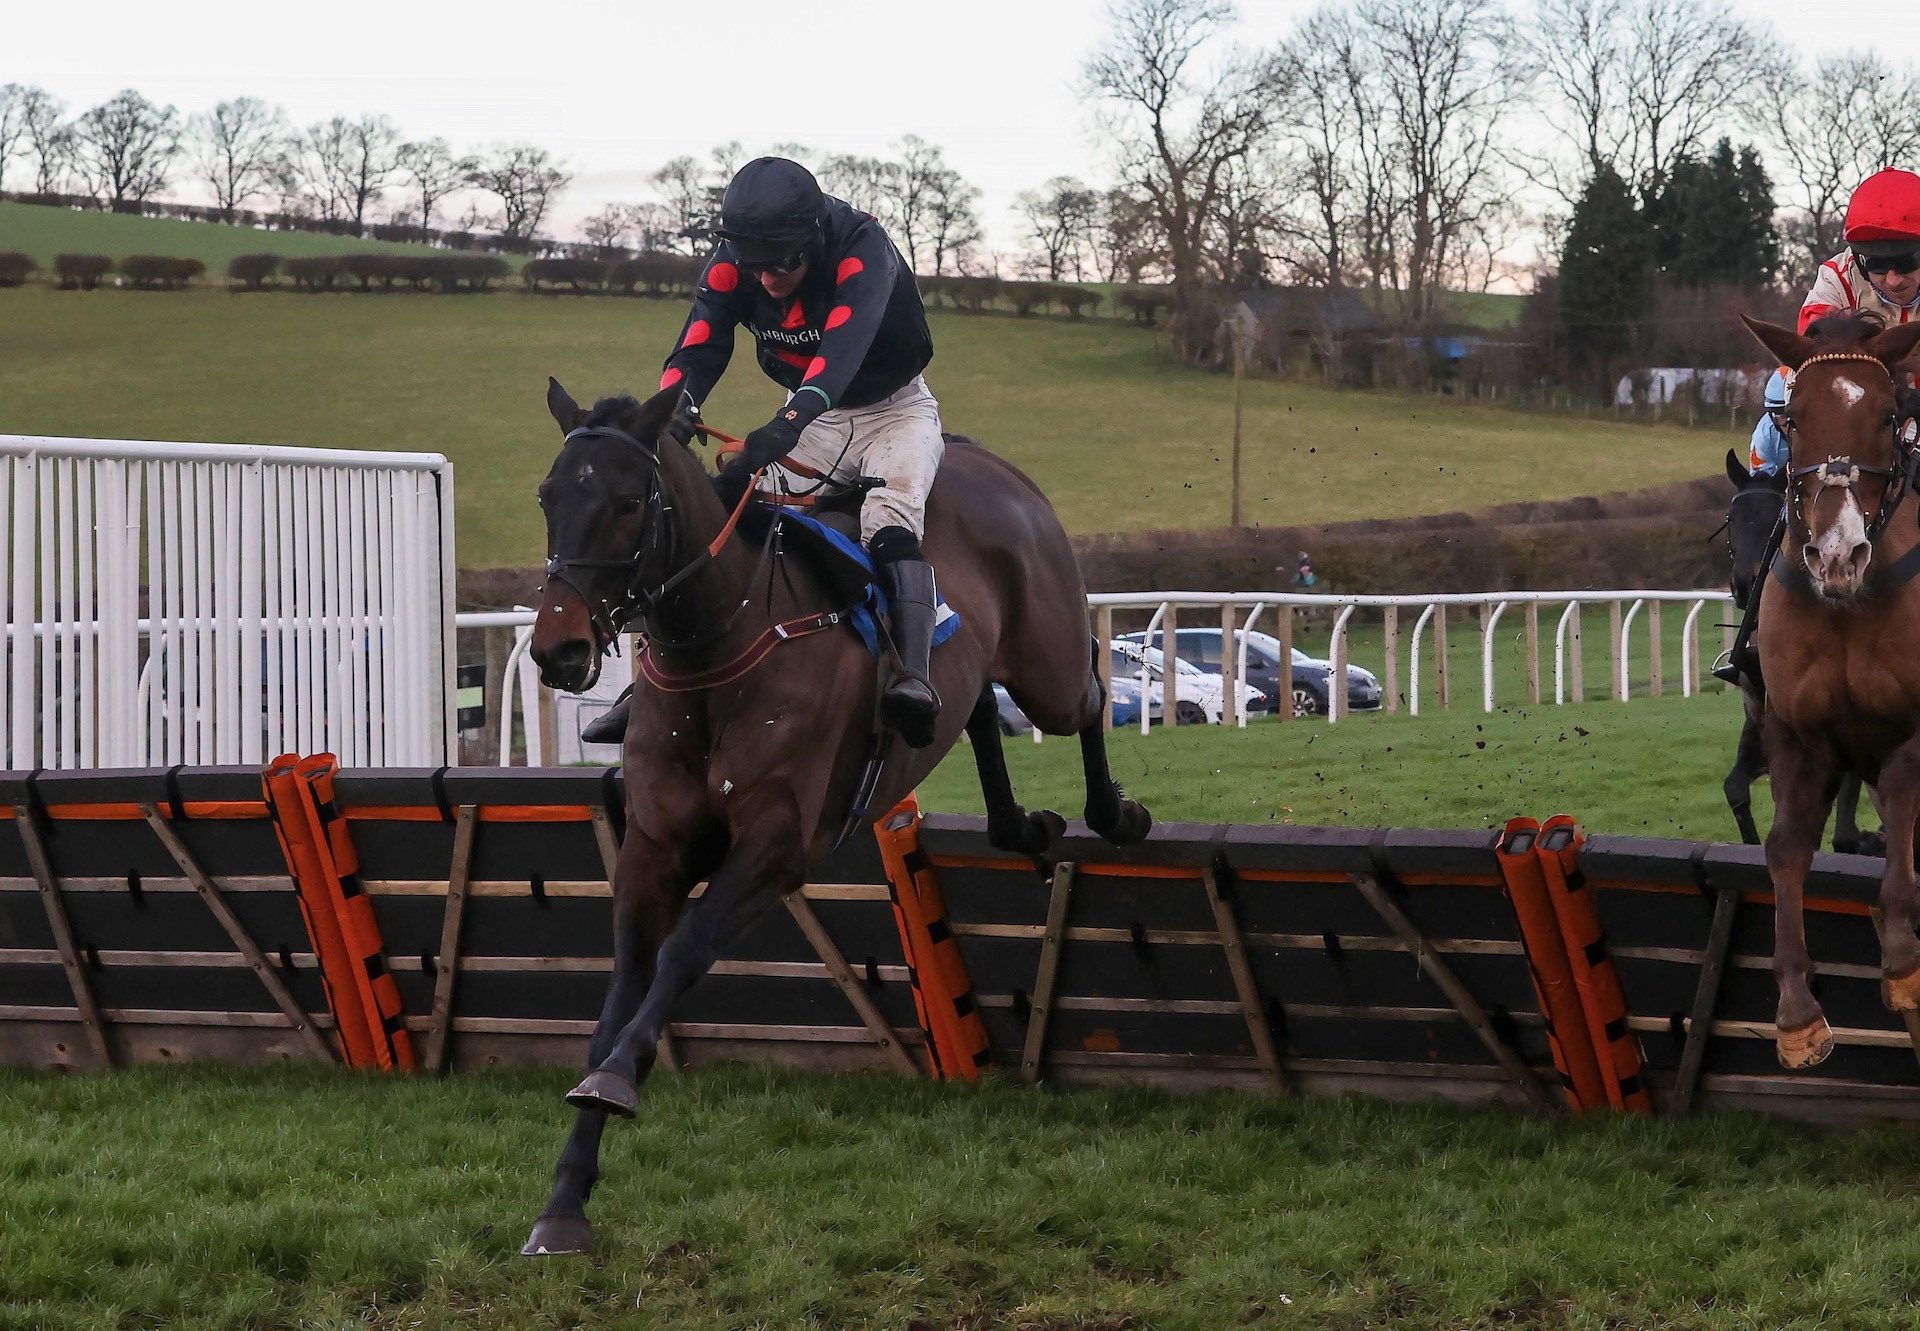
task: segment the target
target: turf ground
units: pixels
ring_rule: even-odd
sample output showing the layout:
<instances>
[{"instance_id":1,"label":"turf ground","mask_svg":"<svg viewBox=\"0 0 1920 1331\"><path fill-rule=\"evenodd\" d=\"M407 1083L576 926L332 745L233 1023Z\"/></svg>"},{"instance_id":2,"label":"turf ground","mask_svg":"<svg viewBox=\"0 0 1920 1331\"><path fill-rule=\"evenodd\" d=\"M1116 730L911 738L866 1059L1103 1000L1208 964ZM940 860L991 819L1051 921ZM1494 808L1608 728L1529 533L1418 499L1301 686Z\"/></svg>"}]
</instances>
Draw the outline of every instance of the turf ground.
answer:
<instances>
[{"instance_id":1,"label":"turf ground","mask_svg":"<svg viewBox=\"0 0 1920 1331\"><path fill-rule=\"evenodd\" d=\"M566 1120L562 1070L387 1080L317 1069L147 1068L87 1079L0 1072L0 1326L10 1331L148 1327L211 1328L819 1328L823 1331L1220 1331L1224 1328L1443 1329L1911 1328L1920 1317L1920 1237L1907 1214L1920 1179L1908 1127L1821 1133L1737 1116L1671 1121L1516 1117L1507 1111L1091 1090L1044 1093L1002 1083L966 1090L867 1076L814 1077L735 1067L655 1078L636 1122L612 1125L595 1202L599 1250L591 1260L526 1261L514 1255L540 1205Z\"/></svg>"},{"instance_id":2,"label":"turf ground","mask_svg":"<svg viewBox=\"0 0 1920 1331\"><path fill-rule=\"evenodd\" d=\"M543 408L545 377L554 373L582 399L622 389L648 390L685 314L676 302L495 293L481 296L230 294L217 290L63 292L35 286L0 291L0 432L417 449L445 452L457 465L461 561L470 568L527 565L540 556L539 516L530 496L559 442ZM1224 377L1166 362L1149 333L1126 325L941 313L932 316L939 353L928 373L949 428L974 435L1031 473L1076 532L1222 527L1228 518L1232 387ZM1727 442L1719 433L1544 416L1449 401L1260 381L1245 386L1245 496L1249 522L1274 525L1473 509L1503 501L1590 493L1619 477L1644 486L1717 472ZM742 356L707 408L712 422L741 432L773 409L776 391Z\"/></svg>"}]
</instances>

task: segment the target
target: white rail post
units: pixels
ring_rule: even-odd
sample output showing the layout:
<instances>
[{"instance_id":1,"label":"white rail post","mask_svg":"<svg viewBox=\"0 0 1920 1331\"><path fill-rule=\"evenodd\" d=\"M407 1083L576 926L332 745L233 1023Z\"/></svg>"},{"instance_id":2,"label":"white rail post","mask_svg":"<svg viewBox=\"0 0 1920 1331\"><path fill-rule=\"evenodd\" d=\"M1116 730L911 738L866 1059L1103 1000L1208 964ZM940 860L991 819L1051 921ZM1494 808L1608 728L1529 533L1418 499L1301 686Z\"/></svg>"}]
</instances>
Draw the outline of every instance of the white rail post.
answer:
<instances>
[{"instance_id":1,"label":"white rail post","mask_svg":"<svg viewBox=\"0 0 1920 1331\"><path fill-rule=\"evenodd\" d=\"M1485 617L1482 633L1482 678L1483 710L1490 714L1494 709L1495 688L1493 670L1493 636L1499 620L1509 604L1501 600Z\"/></svg>"},{"instance_id":2,"label":"white rail post","mask_svg":"<svg viewBox=\"0 0 1920 1331\"><path fill-rule=\"evenodd\" d=\"M1421 673L1420 662L1422 637L1428 621L1434 617L1439 607L1435 604L1429 603L1424 607L1413 628L1410 638L1408 692L1409 714L1415 716L1420 714L1420 689Z\"/></svg>"},{"instance_id":3,"label":"white rail post","mask_svg":"<svg viewBox=\"0 0 1920 1331\"><path fill-rule=\"evenodd\" d=\"M1155 610L1142 637L1142 649L1137 672L1140 696L1140 734L1145 735L1150 734L1150 690L1151 678L1145 650L1146 646L1152 643L1155 629L1159 627L1168 606L1163 601ZM1173 720L1171 713L1173 705L1169 689L1163 689L1163 724L1171 724Z\"/></svg>"},{"instance_id":4,"label":"white rail post","mask_svg":"<svg viewBox=\"0 0 1920 1331\"><path fill-rule=\"evenodd\" d=\"M1250 636L1264 608L1264 603L1256 602L1249 611L1240 629L1235 645L1234 653L1237 664L1238 678L1243 682L1247 677L1247 661ZM1283 690L1283 696L1270 699L1272 714L1283 720L1291 707L1290 662L1281 662L1274 688ZM1244 730L1248 723L1247 708L1237 708L1237 725Z\"/></svg>"},{"instance_id":5,"label":"white rail post","mask_svg":"<svg viewBox=\"0 0 1920 1331\"><path fill-rule=\"evenodd\" d=\"M1357 606L1349 602L1337 617L1332 630L1329 658L1331 668L1328 677L1328 704L1327 717L1329 725L1334 724L1347 709L1348 701L1346 626Z\"/></svg>"},{"instance_id":6,"label":"white rail post","mask_svg":"<svg viewBox=\"0 0 1920 1331\"><path fill-rule=\"evenodd\" d=\"M1630 699L1630 673L1628 661L1632 621L1645 603L1643 599L1636 598L1623 617L1616 620L1614 636L1614 664L1617 701L1625 702ZM1620 602L1614 603L1616 617Z\"/></svg>"}]
</instances>

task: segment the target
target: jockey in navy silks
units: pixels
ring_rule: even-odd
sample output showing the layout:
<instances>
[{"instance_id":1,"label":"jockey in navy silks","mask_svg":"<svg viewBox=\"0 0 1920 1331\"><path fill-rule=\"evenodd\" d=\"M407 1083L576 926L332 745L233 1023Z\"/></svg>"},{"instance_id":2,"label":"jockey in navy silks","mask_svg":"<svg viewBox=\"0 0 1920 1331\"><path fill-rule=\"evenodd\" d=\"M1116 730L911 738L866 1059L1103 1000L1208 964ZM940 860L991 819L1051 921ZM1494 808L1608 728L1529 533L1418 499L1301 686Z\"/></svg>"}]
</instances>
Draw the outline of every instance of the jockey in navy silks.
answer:
<instances>
[{"instance_id":1,"label":"jockey in navy silks","mask_svg":"<svg viewBox=\"0 0 1920 1331\"><path fill-rule=\"evenodd\" d=\"M741 167L724 193L717 244L703 271L690 314L659 379L662 388L681 386L694 412L713 390L732 358L737 328L752 336L759 367L789 394L771 420L746 436L744 453L723 470L717 484L732 499L762 467L761 489L804 488L817 475L846 483L867 475L885 482L865 495L860 532L890 599L890 627L901 665L881 697L883 720L917 748L931 741L940 701L930 681L929 658L937 604L933 573L921 553L925 503L945 449L938 407L920 373L932 358L932 340L912 270L875 218L824 192L806 167L781 157L761 157ZM582 734L591 741L617 742L625 730L625 701Z\"/></svg>"}]
</instances>

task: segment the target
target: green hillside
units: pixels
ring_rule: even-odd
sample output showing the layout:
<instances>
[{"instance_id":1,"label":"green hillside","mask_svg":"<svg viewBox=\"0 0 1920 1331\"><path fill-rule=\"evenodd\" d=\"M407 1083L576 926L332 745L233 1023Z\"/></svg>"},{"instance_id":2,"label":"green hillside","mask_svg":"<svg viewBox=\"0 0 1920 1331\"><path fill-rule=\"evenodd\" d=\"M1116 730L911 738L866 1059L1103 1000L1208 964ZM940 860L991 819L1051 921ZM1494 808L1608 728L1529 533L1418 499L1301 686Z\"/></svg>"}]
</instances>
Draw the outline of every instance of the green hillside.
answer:
<instances>
[{"instance_id":1,"label":"green hillside","mask_svg":"<svg viewBox=\"0 0 1920 1331\"><path fill-rule=\"evenodd\" d=\"M201 259L216 279L236 254L272 252L283 257L363 252L416 252L419 246L294 231L265 231L247 227L70 210L0 201L0 251L21 251L31 255L43 269L50 268L56 253L69 252L103 254L116 259L137 253Z\"/></svg>"},{"instance_id":2,"label":"green hillside","mask_svg":"<svg viewBox=\"0 0 1920 1331\"><path fill-rule=\"evenodd\" d=\"M581 399L622 390L649 391L685 314L676 302L498 293L478 296L79 292L32 286L0 292L0 432L420 449L446 452L460 470L461 558L469 567L522 565L538 559L542 537L531 494L558 441L543 406L545 376L555 374ZM1028 470L1053 498L1069 527L1079 532L1224 527L1228 516L1232 412L1228 379L1168 362L1148 334L1129 325L937 313L931 316L938 352L928 374L949 428L973 435ZM1272 525L1419 514L1681 480L1717 471L1726 440L1712 433L1568 419L1385 393L1337 392L1309 385L1249 381L1245 394L1245 491L1248 522ZM711 421L739 432L758 424L779 400L743 351L707 409Z\"/></svg>"}]
</instances>

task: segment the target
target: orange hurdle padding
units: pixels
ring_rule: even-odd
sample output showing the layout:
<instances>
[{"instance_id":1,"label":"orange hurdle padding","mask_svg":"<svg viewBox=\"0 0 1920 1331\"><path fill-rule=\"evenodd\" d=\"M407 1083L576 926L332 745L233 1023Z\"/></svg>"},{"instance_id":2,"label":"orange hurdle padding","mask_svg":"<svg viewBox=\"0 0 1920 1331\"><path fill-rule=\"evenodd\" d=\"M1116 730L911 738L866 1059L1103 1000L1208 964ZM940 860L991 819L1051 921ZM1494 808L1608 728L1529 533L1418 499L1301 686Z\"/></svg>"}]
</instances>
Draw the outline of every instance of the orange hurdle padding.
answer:
<instances>
[{"instance_id":1,"label":"orange hurdle padding","mask_svg":"<svg viewBox=\"0 0 1920 1331\"><path fill-rule=\"evenodd\" d=\"M1596 904L1578 863L1578 851L1584 839L1573 817L1562 814L1549 818L1541 826L1535 851L1561 928L1566 952L1586 1015L1587 1026L1610 1104L1628 1112L1651 1114L1654 1106L1643 1077L1644 1063L1638 1040L1630 1029L1624 990L1607 947Z\"/></svg>"},{"instance_id":2,"label":"orange hurdle padding","mask_svg":"<svg viewBox=\"0 0 1920 1331\"><path fill-rule=\"evenodd\" d=\"M320 967L322 983L343 1060L351 1067L377 1067L375 1049L355 972L359 969L346 943L328 886L329 874L316 842L314 825L306 810L302 786L296 774L297 755L282 755L262 773L268 810L294 885L301 913Z\"/></svg>"},{"instance_id":3,"label":"orange hurdle padding","mask_svg":"<svg viewBox=\"0 0 1920 1331\"><path fill-rule=\"evenodd\" d=\"M896 921L911 974L916 1010L926 1034L935 1077L976 1082L990 1059L989 1041L974 999L971 982L959 944L951 932L936 873L918 842L920 815L915 798L910 794L873 826L887 877Z\"/></svg>"},{"instance_id":4,"label":"orange hurdle padding","mask_svg":"<svg viewBox=\"0 0 1920 1331\"><path fill-rule=\"evenodd\" d=\"M1514 818L1507 823L1496 850L1507 898L1519 924L1539 1008L1545 1024L1551 1050L1571 1109L1577 1112L1608 1107L1609 1099L1587 1024L1584 1005L1571 968L1563 935L1536 851L1539 823L1529 818Z\"/></svg>"},{"instance_id":5,"label":"orange hurdle padding","mask_svg":"<svg viewBox=\"0 0 1920 1331\"><path fill-rule=\"evenodd\" d=\"M325 866L331 899L350 955L377 1066L382 1070L415 1070L417 1064L398 987L385 961L382 939L372 901L364 889L348 825L336 802L334 783L337 762L331 753L301 759L295 773L307 796L306 804Z\"/></svg>"}]
</instances>

